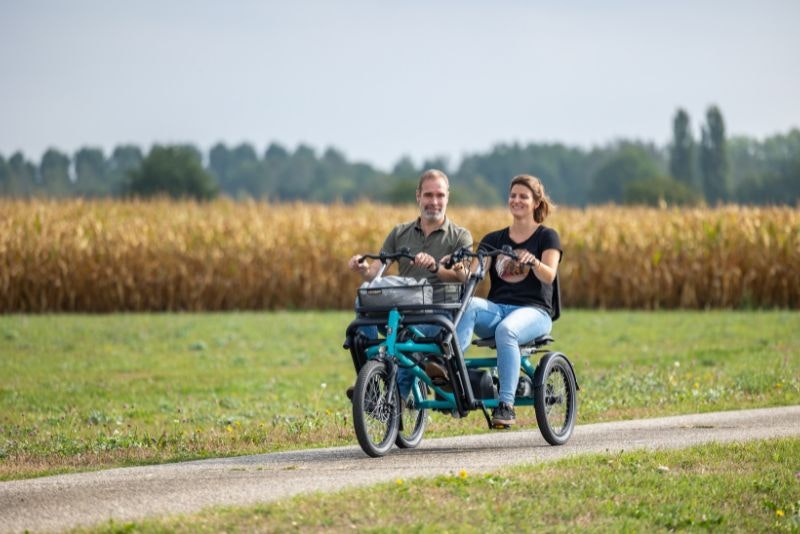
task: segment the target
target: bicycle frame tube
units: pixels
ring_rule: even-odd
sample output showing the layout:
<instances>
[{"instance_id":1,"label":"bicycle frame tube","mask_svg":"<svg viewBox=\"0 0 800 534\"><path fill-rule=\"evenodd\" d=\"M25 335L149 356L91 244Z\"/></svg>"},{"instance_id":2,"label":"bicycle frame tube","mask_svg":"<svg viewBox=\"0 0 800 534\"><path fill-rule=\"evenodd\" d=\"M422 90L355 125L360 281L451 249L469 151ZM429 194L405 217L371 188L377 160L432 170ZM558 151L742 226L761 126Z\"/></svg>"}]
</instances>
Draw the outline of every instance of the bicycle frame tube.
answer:
<instances>
[{"instance_id":1,"label":"bicycle frame tube","mask_svg":"<svg viewBox=\"0 0 800 534\"><path fill-rule=\"evenodd\" d=\"M407 368L441 398L432 400L422 398L421 390L415 382L412 389L415 401L420 408L455 410L462 416L467 415L468 411L481 407L495 407L499 402L495 399L476 399L469 379L467 367L496 366L496 359L465 359L455 334L455 327L461 319L474 295L476 288L485 275L484 256L479 253L477 270L467 278L461 304L454 314L453 320L438 314L423 315L410 313L403 316L397 308L390 310L386 318L358 318L349 325L347 333L350 340L359 326L373 325L386 327L386 338L377 343L364 349L366 359L387 358L397 366ZM448 361L452 370L456 372L455 380L464 395L444 391L439 387L434 385L428 376L415 361L407 355L415 352L440 355ZM419 343L413 340L398 342L398 331L401 325L405 328L409 328L419 336L419 331L412 326L415 324L433 324L442 327L442 334L437 337L436 343ZM532 377L535 368L523 357L523 371ZM532 403L532 399L520 399L522 405ZM379 277L387 265L383 264ZM354 353L354 362L358 366Z\"/></svg>"}]
</instances>

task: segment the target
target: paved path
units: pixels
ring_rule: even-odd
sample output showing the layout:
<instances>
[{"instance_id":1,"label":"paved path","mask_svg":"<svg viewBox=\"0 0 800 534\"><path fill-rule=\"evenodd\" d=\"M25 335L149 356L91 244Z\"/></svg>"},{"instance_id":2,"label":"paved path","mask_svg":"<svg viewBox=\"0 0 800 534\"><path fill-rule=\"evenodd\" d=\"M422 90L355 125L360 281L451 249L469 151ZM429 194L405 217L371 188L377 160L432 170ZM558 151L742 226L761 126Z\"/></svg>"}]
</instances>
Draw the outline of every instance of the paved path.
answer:
<instances>
[{"instance_id":1,"label":"paved path","mask_svg":"<svg viewBox=\"0 0 800 534\"><path fill-rule=\"evenodd\" d=\"M212 505L243 505L280 499L301 493L338 490L348 487L417 476L456 473L464 469L472 473L494 470L503 465L541 462L583 453L640 449L669 449L710 442L727 442L800 435L800 406L700 414L577 426L570 442L560 447L549 447L536 429L424 440L417 450L393 449L385 458L370 459L356 446L309 450L109 470L0 483L0 532L55 531L109 520L123 521L157 515L193 512Z\"/></svg>"}]
</instances>

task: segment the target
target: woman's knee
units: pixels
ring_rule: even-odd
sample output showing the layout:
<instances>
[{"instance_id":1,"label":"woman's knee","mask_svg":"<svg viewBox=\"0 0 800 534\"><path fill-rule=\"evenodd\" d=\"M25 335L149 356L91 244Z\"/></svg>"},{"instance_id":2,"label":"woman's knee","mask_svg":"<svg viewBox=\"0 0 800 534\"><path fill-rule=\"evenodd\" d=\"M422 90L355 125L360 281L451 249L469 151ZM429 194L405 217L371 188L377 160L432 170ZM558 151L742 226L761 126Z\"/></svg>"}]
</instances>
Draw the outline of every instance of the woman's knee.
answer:
<instances>
[{"instance_id":1,"label":"woman's knee","mask_svg":"<svg viewBox=\"0 0 800 534\"><path fill-rule=\"evenodd\" d=\"M519 338L519 332L512 325L505 321L502 321L497 327L495 331L495 339L497 344L506 343L517 343Z\"/></svg>"}]
</instances>

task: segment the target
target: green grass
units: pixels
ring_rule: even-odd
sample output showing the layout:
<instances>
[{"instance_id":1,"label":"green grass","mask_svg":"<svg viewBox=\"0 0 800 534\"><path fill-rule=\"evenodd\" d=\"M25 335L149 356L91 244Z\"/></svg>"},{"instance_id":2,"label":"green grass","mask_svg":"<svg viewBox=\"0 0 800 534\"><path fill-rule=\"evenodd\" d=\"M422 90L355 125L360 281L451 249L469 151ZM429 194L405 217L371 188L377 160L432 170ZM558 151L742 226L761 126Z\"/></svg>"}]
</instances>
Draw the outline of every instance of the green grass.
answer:
<instances>
[{"instance_id":1,"label":"green grass","mask_svg":"<svg viewBox=\"0 0 800 534\"><path fill-rule=\"evenodd\" d=\"M447 476L403 480L326 495L302 496L270 504L245 507L211 508L197 514L120 524L111 523L95 527L91 532L353 532L471 532L482 533L527 531L540 532L653 532L694 531L751 532L800 532L800 439L793 438L740 444L706 445L677 451L587 455L537 465L508 468L489 474L474 474L464 471Z\"/></svg>"},{"instance_id":2,"label":"green grass","mask_svg":"<svg viewBox=\"0 0 800 534\"><path fill-rule=\"evenodd\" d=\"M345 388L355 380L349 353L341 349L344 330L352 316L349 312L272 313L0 316L0 480L76 470L355 443ZM800 312L606 312L569 310L555 326L556 349L566 353L574 363L580 386L579 424L607 420L800 403ZM426 437L485 432L485 422L479 413L460 421L435 413ZM532 409L519 409L518 418L522 426L536 425Z\"/></svg>"}]
</instances>

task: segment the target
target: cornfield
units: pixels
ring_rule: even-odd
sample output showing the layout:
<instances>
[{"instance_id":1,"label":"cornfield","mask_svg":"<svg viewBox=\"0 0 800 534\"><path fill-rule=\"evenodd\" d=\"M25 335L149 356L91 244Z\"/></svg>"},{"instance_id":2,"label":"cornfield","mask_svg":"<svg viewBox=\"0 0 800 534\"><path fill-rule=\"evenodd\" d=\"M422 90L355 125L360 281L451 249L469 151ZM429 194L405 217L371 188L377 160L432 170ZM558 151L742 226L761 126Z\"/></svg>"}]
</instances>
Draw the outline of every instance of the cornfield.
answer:
<instances>
[{"instance_id":1,"label":"cornfield","mask_svg":"<svg viewBox=\"0 0 800 534\"><path fill-rule=\"evenodd\" d=\"M351 309L359 277L346 268L347 258L356 253L377 252L392 225L416 217L416 206L281 204L221 200L206 204L166 201L0 201L0 312L82 312L265 309ZM654 209L609 207L584 209L560 208L546 223L560 231L564 253L560 271L563 306L648 309L671 308L800 308L800 211L789 208ZM507 225L511 220L505 208L487 209L450 207L449 216L457 223L470 229L476 241L489 231Z\"/></svg>"}]
</instances>

